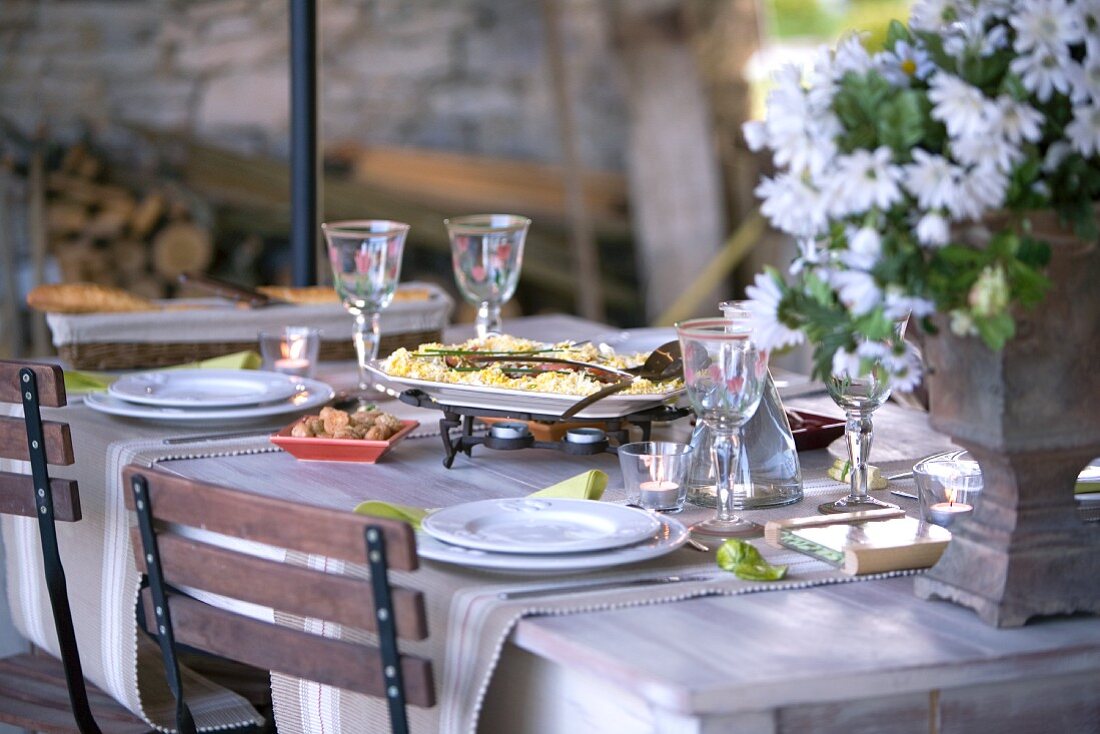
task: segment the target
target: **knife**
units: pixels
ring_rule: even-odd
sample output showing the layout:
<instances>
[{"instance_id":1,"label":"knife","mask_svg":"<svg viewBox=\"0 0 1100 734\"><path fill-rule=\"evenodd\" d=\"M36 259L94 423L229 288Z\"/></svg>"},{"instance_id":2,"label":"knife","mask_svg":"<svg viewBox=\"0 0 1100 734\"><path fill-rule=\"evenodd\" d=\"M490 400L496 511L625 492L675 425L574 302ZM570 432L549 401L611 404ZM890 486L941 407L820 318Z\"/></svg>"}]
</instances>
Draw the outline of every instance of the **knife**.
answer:
<instances>
[{"instance_id":1,"label":"knife","mask_svg":"<svg viewBox=\"0 0 1100 734\"><path fill-rule=\"evenodd\" d=\"M251 308L260 308L272 305L280 305L288 303L279 299L273 298L253 289L223 281L205 274L190 272L180 274L178 278L180 283L189 285L246 305Z\"/></svg>"},{"instance_id":2,"label":"knife","mask_svg":"<svg viewBox=\"0 0 1100 734\"><path fill-rule=\"evenodd\" d=\"M583 593L608 590L680 583L706 581L714 580L714 577L701 575L687 576L672 575L660 577L636 579L623 581L612 581L570 585L510 592L502 592L497 595L499 600L512 600L537 597L544 597L575 593Z\"/></svg>"}]
</instances>

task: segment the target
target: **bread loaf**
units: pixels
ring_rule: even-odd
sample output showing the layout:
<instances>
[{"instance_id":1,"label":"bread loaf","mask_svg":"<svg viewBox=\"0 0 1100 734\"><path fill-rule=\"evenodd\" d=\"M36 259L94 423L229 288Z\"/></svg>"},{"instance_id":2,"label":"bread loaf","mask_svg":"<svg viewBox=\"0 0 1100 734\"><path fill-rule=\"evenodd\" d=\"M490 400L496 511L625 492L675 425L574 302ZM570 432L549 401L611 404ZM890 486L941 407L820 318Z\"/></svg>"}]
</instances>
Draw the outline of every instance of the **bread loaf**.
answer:
<instances>
[{"instance_id":1,"label":"bread loaf","mask_svg":"<svg viewBox=\"0 0 1100 734\"><path fill-rule=\"evenodd\" d=\"M91 283L71 283L40 285L31 290L27 297L27 304L35 310L52 313L128 312L157 310L158 306L150 300L136 296L122 289Z\"/></svg>"}]
</instances>

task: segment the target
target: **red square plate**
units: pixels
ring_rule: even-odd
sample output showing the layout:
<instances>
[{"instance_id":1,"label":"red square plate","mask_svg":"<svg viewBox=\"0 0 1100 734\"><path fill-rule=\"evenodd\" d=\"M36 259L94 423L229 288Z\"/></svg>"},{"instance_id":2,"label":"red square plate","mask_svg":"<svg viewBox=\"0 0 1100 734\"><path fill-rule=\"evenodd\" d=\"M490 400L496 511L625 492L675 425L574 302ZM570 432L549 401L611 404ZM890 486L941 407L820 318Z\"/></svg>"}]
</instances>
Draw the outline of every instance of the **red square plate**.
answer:
<instances>
[{"instance_id":1,"label":"red square plate","mask_svg":"<svg viewBox=\"0 0 1100 734\"><path fill-rule=\"evenodd\" d=\"M294 424L285 427L269 438L272 442L300 460L375 463L397 443L419 426L419 422L414 420L402 420L403 427L389 439L384 441L370 440L323 438L315 437L294 437L290 435Z\"/></svg>"}]
</instances>

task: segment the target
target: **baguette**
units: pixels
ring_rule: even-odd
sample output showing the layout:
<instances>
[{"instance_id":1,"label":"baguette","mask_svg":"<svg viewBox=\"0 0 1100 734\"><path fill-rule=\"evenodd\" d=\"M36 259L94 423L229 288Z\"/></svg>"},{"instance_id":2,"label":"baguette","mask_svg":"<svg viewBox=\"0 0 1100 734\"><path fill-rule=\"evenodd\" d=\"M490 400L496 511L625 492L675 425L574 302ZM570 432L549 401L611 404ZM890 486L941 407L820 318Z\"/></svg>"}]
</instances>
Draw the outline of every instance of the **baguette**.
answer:
<instances>
[{"instance_id":1,"label":"baguette","mask_svg":"<svg viewBox=\"0 0 1100 734\"><path fill-rule=\"evenodd\" d=\"M40 285L31 290L27 297L27 302L30 307L40 312L73 314L88 313L137 312L159 310L158 306L150 300L136 296L122 289L92 283L79 282L71 283Z\"/></svg>"}]
</instances>

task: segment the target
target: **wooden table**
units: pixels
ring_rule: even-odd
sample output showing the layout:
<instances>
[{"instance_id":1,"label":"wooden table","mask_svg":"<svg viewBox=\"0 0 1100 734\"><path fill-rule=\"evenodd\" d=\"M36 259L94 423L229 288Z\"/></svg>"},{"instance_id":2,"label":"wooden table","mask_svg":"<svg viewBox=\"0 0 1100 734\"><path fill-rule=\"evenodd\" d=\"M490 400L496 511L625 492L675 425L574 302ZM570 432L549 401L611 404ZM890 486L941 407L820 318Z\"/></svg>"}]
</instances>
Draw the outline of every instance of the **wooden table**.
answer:
<instances>
[{"instance_id":1,"label":"wooden table","mask_svg":"<svg viewBox=\"0 0 1100 734\"><path fill-rule=\"evenodd\" d=\"M984 627L972 613L945 603L920 602L911 593L912 579L902 578L791 591L711 598L617 611L525 619L518 626L496 674L479 730L485 732L557 732L771 733L1100 732L1100 619L1089 617L1045 621L1012 631ZM619 476L613 456L569 457L546 451L494 452L479 447L471 460L460 456L450 471L441 467L442 447L436 438L410 442L368 471L355 464L315 464L284 458L275 465L272 455L178 461L161 465L192 478L222 480L252 491L265 492L262 477L274 471L292 472L294 488L278 495L321 506L348 508L367 497L433 507L489 496L519 496L588 468L600 468ZM945 441L928 429L923 415L887 404L876 416L877 438L873 461L913 459L943 447ZM591 323L559 317L509 322L510 331L534 336L586 338L603 329ZM804 466L822 466L832 459L823 450L802 455ZM821 397L789 401L824 407Z\"/></svg>"}]
</instances>

